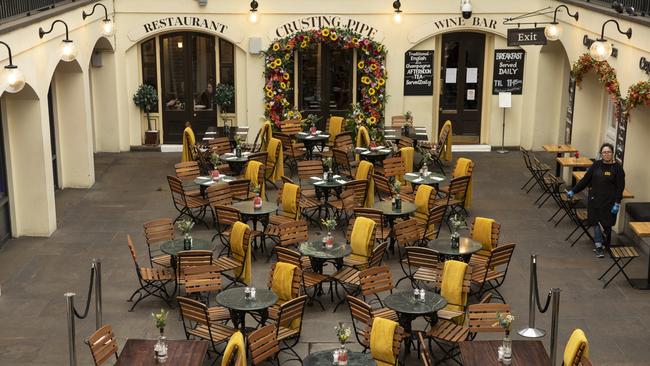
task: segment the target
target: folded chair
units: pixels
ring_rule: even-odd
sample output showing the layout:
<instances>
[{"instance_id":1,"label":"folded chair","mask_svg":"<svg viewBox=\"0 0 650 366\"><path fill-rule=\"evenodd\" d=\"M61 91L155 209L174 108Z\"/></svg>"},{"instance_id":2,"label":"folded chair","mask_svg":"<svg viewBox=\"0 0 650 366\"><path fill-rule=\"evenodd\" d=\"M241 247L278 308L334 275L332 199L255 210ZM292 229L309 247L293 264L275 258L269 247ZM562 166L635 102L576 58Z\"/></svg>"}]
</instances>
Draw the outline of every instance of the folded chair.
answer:
<instances>
[{"instance_id":1,"label":"folded chair","mask_svg":"<svg viewBox=\"0 0 650 366\"><path fill-rule=\"evenodd\" d=\"M177 300L180 306L180 312L186 339L194 338L195 339L208 341L210 346L208 353L212 353L218 356L223 353L217 348L221 343L226 343L236 330L230 327L212 322L210 316L207 306L200 302L186 297L178 296Z\"/></svg>"},{"instance_id":2,"label":"folded chair","mask_svg":"<svg viewBox=\"0 0 650 366\"><path fill-rule=\"evenodd\" d=\"M478 286L478 288L475 292L477 298L481 298L485 294L489 292L494 296L498 298L505 303L505 299L498 290L505 280L513 253L515 248L515 244L505 244L493 249L492 249L484 265L480 264L472 267L472 273L471 280L473 285Z\"/></svg>"},{"instance_id":3,"label":"folded chair","mask_svg":"<svg viewBox=\"0 0 650 366\"><path fill-rule=\"evenodd\" d=\"M138 294L138 297L129 310L131 312L140 301L150 296L154 296L159 298L166 302L171 308L171 296L167 291L166 286L174 280L174 274L166 270L149 267L140 267L137 261L136 252L130 235L127 235L127 242L135 268L140 288L136 289L127 301L132 302L134 297Z\"/></svg>"},{"instance_id":4,"label":"folded chair","mask_svg":"<svg viewBox=\"0 0 650 366\"><path fill-rule=\"evenodd\" d=\"M117 341L110 325L103 325L102 327L91 334L85 341L90 350L95 366L99 366L105 363L113 356L118 360L118 346Z\"/></svg>"},{"instance_id":5,"label":"folded chair","mask_svg":"<svg viewBox=\"0 0 650 366\"><path fill-rule=\"evenodd\" d=\"M293 357L282 362L287 362L291 360L296 360L302 364L302 359L293 348L299 343L300 339L303 322L304 308L307 300L307 296L303 295L285 302L279 306L278 315L276 321L277 337L277 341L283 344L279 351L288 351Z\"/></svg>"},{"instance_id":6,"label":"folded chair","mask_svg":"<svg viewBox=\"0 0 650 366\"><path fill-rule=\"evenodd\" d=\"M190 196L186 192L182 182L179 178L172 176L167 176L167 178L171 193L172 201L179 214L173 222L176 223L182 216L187 216L195 222L203 222L208 227L207 223L204 222L202 218L204 217L208 203L207 201L202 198Z\"/></svg>"},{"instance_id":7,"label":"folded chair","mask_svg":"<svg viewBox=\"0 0 650 366\"><path fill-rule=\"evenodd\" d=\"M145 238L149 253L150 264L153 268L154 263L155 264L165 268L171 268L171 256L163 253L160 249L160 245L165 241L174 240L175 235L174 226L171 218L162 218L160 219L154 220L147 222L143 225Z\"/></svg>"}]
</instances>

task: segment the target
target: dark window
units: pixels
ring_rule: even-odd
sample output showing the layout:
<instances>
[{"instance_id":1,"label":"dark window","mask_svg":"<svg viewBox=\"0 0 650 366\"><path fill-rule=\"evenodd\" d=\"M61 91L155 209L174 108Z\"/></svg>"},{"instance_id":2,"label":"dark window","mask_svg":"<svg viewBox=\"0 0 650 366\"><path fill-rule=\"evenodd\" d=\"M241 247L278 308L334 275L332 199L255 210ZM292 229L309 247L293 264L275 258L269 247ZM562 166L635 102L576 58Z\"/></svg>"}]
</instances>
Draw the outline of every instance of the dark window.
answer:
<instances>
[{"instance_id":1,"label":"dark window","mask_svg":"<svg viewBox=\"0 0 650 366\"><path fill-rule=\"evenodd\" d=\"M234 45L226 40L219 39L219 64L220 80L219 82L231 85L235 88L234 61ZM235 113L235 102L227 108L226 112L231 113Z\"/></svg>"},{"instance_id":2,"label":"dark window","mask_svg":"<svg viewBox=\"0 0 650 366\"><path fill-rule=\"evenodd\" d=\"M156 40L155 38L150 39L150 40L143 42L141 46L142 64L142 80L143 84L151 85L158 91L157 81L157 77ZM153 108L152 112L158 112L158 104Z\"/></svg>"}]
</instances>

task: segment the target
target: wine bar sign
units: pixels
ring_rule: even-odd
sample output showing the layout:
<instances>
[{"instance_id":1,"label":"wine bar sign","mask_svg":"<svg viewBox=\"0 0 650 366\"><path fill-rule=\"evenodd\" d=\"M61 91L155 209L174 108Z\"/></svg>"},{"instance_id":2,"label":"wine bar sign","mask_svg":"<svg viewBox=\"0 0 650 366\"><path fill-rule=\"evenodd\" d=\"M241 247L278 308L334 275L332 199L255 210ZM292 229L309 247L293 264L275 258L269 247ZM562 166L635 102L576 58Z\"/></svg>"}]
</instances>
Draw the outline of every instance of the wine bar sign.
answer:
<instances>
[{"instance_id":1,"label":"wine bar sign","mask_svg":"<svg viewBox=\"0 0 650 366\"><path fill-rule=\"evenodd\" d=\"M501 92L509 92L514 95L521 95L523 89L524 61L525 51L516 49L495 49L493 81L493 87L492 94L497 95Z\"/></svg>"},{"instance_id":2,"label":"wine bar sign","mask_svg":"<svg viewBox=\"0 0 650 366\"><path fill-rule=\"evenodd\" d=\"M418 95L433 95L433 67L434 51L407 51L405 55L404 95L409 95L413 96Z\"/></svg>"}]
</instances>

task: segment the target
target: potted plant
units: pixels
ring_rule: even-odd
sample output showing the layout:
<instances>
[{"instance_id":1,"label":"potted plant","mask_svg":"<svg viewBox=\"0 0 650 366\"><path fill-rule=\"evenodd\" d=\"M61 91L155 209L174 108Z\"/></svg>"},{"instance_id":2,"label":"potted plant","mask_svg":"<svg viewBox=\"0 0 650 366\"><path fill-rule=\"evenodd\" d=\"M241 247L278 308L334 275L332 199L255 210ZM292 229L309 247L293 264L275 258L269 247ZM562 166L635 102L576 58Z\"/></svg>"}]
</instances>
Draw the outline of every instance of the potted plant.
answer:
<instances>
[{"instance_id":1,"label":"potted plant","mask_svg":"<svg viewBox=\"0 0 650 366\"><path fill-rule=\"evenodd\" d=\"M400 194L402 183L400 180L395 178L393 184L392 182L392 186L394 194L392 205L395 210L400 210L401 208L401 199Z\"/></svg>"},{"instance_id":2,"label":"potted plant","mask_svg":"<svg viewBox=\"0 0 650 366\"><path fill-rule=\"evenodd\" d=\"M145 145L157 145L159 140L158 141L159 132L158 130L154 130L151 124L150 113L157 104L158 100L157 91L153 86L145 84L141 84L133 97L134 102L141 110L145 112L147 119L148 129L145 133Z\"/></svg>"},{"instance_id":3,"label":"potted plant","mask_svg":"<svg viewBox=\"0 0 650 366\"><path fill-rule=\"evenodd\" d=\"M451 234L450 233L451 243L451 248L459 248L459 241L460 237L459 230L467 228L466 224L465 219L462 215L456 214L449 219L450 228Z\"/></svg>"},{"instance_id":4,"label":"potted plant","mask_svg":"<svg viewBox=\"0 0 650 366\"><path fill-rule=\"evenodd\" d=\"M156 360L160 363L166 362L167 358L167 353L168 347L164 333L164 329L166 325L166 321L168 314L168 310L163 309L158 313L153 313L151 314L155 321L155 326L159 329L160 333L158 340L154 347L154 351Z\"/></svg>"},{"instance_id":5,"label":"potted plant","mask_svg":"<svg viewBox=\"0 0 650 366\"><path fill-rule=\"evenodd\" d=\"M343 324L344 323L339 322L338 326L335 326L336 335L341 345L340 349L338 351L338 358L337 356L338 365L347 365L348 361L348 357L347 350L344 344L351 335L351 329Z\"/></svg>"},{"instance_id":6,"label":"potted plant","mask_svg":"<svg viewBox=\"0 0 650 366\"><path fill-rule=\"evenodd\" d=\"M214 95L214 102L219 108L221 117L224 123L224 127L228 128L227 123L227 117L226 113L227 108L233 104L234 98L234 87L231 85L223 83L216 84Z\"/></svg>"},{"instance_id":7,"label":"potted plant","mask_svg":"<svg viewBox=\"0 0 650 366\"><path fill-rule=\"evenodd\" d=\"M192 249L192 238L190 233L195 224L192 219L187 218L178 222L177 226L179 230L184 236L183 245L184 250L188 250Z\"/></svg>"},{"instance_id":8,"label":"potted plant","mask_svg":"<svg viewBox=\"0 0 650 366\"><path fill-rule=\"evenodd\" d=\"M328 220L323 219L322 222L323 226L327 228L328 232L326 237L323 240L327 248L332 248L333 244L333 237L331 232L336 228L337 222L333 219L326 219Z\"/></svg>"}]
</instances>

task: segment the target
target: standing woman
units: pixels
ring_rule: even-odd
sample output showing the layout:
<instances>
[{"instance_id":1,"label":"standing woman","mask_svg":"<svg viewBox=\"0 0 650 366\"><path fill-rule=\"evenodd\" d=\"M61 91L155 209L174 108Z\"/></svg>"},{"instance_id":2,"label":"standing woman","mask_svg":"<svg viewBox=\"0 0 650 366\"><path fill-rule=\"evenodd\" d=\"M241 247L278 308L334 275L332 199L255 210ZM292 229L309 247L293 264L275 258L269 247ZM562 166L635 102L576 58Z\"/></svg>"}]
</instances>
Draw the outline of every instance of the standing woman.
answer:
<instances>
[{"instance_id":1,"label":"standing woman","mask_svg":"<svg viewBox=\"0 0 650 366\"><path fill-rule=\"evenodd\" d=\"M196 141L195 140L195 136L190 122L188 120L185 124L185 128L183 132L183 143L182 158L182 162L186 162L194 160L193 151L194 146Z\"/></svg>"},{"instance_id":2,"label":"standing woman","mask_svg":"<svg viewBox=\"0 0 650 366\"><path fill-rule=\"evenodd\" d=\"M614 148L612 144L608 143L604 143L600 149L601 160L596 161L588 170L583 178L567 193L570 198L587 187L590 188L588 196L588 224L594 227L594 234L596 256L600 258L604 257L604 251L603 244L608 250L610 245L611 235L611 227L615 224L625 186L625 173L622 166L614 160Z\"/></svg>"}]
</instances>

